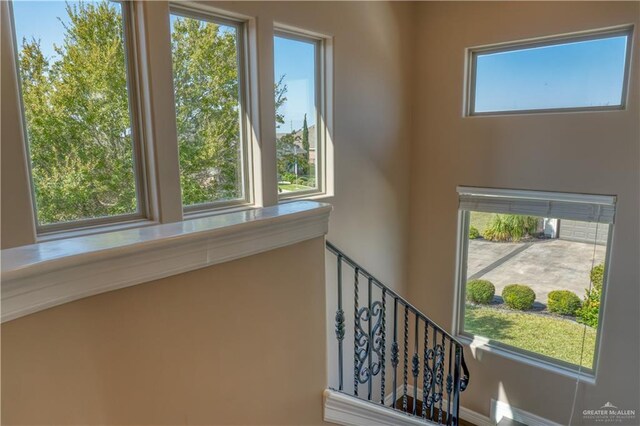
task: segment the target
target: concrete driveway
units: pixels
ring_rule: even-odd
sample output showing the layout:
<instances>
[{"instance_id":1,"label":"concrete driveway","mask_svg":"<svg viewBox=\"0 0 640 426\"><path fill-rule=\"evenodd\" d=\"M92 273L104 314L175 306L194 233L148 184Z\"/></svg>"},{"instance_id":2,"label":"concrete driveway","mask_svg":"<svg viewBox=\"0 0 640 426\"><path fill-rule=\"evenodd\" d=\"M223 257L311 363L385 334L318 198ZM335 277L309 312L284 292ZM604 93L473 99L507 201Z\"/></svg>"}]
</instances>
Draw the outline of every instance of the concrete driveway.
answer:
<instances>
[{"instance_id":1,"label":"concrete driveway","mask_svg":"<svg viewBox=\"0 0 640 426\"><path fill-rule=\"evenodd\" d=\"M536 293L536 301L546 304L548 293L554 290L571 290L582 299L590 283L589 277L593 258L593 266L604 262L607 246L590 244L557 239L543 240L535 240L531 242L509 243L489 242L481 239L469 241L467 278L472 279L488 279L496 286L496 295L499 296L506 285L514 283L525 284L531 287Z\"/></svg>"}]
</instances>

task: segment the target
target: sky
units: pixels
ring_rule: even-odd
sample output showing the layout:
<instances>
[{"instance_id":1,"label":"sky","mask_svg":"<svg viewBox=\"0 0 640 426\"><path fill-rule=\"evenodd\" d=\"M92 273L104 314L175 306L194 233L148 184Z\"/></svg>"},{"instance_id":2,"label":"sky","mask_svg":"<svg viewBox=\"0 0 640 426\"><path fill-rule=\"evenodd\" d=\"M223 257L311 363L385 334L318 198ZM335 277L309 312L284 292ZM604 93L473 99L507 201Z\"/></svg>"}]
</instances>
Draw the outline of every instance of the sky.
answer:
<instances>
[{"instance_id":1,"label":"sky","mask_svg":"<svg viewBox=\"0 0 640 426\"><path fill-rule=\"evenodd\" d=\"M627 36L617 36L608 38L483 55L478 55L476 70L476 112L598 106L609 105L619 105L621 101L626 52Z\"/></svg>"},{"instance_id":2,"label":"sky","mask_svg":"<svg viewBox=\"0 0 640 426\"><path fill-rule=\"evenodd\" d=\"M288 88L287 97L287 102L282 108L285 118L285 124L278 131L288 131L301 128L305 113L308 118L308 125L314 125L315 121L314 64L315 57L313 44L275 36L275 78L285 75L284 81ZM41 40L41 46L44 56L54 61L57 57L53 45L61 46L64 39L63 23L68 23L68 19L64 1L39 1L13 0L13 7L16 32L16 39L19 47L25 37L29 40L34 37ZM221 26L222 31L234 29L231 27ZM176 19L173 15L171 20L172 24Z\"/></svg>"}]
</instances>

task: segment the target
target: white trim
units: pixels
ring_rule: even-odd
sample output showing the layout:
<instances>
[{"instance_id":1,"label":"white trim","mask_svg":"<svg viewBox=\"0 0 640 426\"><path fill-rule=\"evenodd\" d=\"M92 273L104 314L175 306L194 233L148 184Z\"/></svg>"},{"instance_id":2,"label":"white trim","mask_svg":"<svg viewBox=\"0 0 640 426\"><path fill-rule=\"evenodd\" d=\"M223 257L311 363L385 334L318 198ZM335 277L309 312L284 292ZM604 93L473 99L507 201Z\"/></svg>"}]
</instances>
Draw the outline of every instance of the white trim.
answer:
<instances>
[{"instance_id":1,"label":"white trim","mask_svg":"<svg viewBox=\"0 0 640 426\"><path fill-rule=\"evenodd\" d=\"M368 426L372 425L385 426L422 426L432 423L421 418L413 417L399 411L357 398L334 390L326 389L323 394L324 404L324 421L349 426Z\"/></svg>"},{"instance_id":2,"label":"white trim","mask_svg":"<svg viewBox=\"0 0 640 426\"><path fill-rule=\"evenodd\" d=\"M460 405L459 410L459 418L472 423L477 426L495 426L495 423L488 417L464 407ZM385 398L385 404L388 408L392 405L393 397L393 393L389 393ZM407 396L413 396L414 388L412 384L407 384ZM403 385L397 386L396 393L397 397L401 397L403 394ZM447 399L443 399L443 408L447 403ZM464 396L464 392L460 395ZM418 400L422 401L419 397ZM418 396L420 397L420 391Z\"/></svg>"},{"instance_id":3,"label":"white trim","mask_svg":"<svg viewBox=\"0 0 640 426\"><path fill-rule=\"evenodd\" d=\"M541 355L532 353L531 357L517 348L511 350L492 344L490 340L479 336L470 337L466 335L457 334L456 337L462 344L467 345L474 355L479 350L497 355L512 360L574 379L579 379L581 382L596 385L596 378L594 374L594 370L589 369L589 372L585 372L576 365L576 369L568 367L564 368L559 360L548 361L541 359Z\"/></svg>"},{"instance_id":4,"label":"white trim","mask_svg":"<svg viewBox=\"0 0 640 426\"><path fill-rule=\"evenodd\" d=\"M328 230L328 221L331 205L309 201L300 201L265 208L249 210L167 224L35 244L2 250L2 322L85 297L158 279L271 250L325 235Z\"/></svg>"},{"instance_id":5,"label":"white trim","mask_svg":"<svg viewBox=\"0 0 640 426\"><path fill-rule=\"evenodd\" d=\"M516 189L492 188L480 187L458 186L456 191L460 195L475 195L491 197L518 198L532 200L555 201L585 203L597 204L604 205L608 205L612 206L616 204L616 196L610 195L584 194L530 190Z\"/></svg>"},{"instance_id":6,"label":"white trim","mask_svg":"<svg viewBox=\"0 0 640 426\"><path fill-rule=\"evenodd\" d=\"M491 420L495 425L504 417L510 419L529 425L544 426L561 426L561 425L550 420L512 406L505 402L492 399L490 422Z\"/></svg>"}]
</instances>

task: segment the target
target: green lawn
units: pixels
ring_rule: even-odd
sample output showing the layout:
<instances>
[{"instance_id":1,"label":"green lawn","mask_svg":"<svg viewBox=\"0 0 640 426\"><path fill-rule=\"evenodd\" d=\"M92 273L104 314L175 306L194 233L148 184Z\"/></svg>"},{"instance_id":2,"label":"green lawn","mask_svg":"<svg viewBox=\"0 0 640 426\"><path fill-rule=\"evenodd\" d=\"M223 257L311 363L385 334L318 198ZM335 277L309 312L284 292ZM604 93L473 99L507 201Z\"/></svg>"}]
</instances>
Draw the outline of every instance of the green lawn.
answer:
<instances>
[{"instance_id":1,"label":"green lawn","mask_svg":"<svg viewBox=\"0 0 640 426\"><path fill-rule=\"evenodd\" d=\"M493 213L475 212L471 212L470 217L470 226L474 226L480 233L482 235L488 226L492 219L495 214Z\"/></svg>"},{"instance_id":2,"label":"green lawn","mask_svg":"<svg viewBox=\"0 0 640 426\"><path fill-rule=\"evenodd\" d=\"M590 327L560 318L529 313L501 310L495 308L466 305L465 312L465 331L480 336L519 348L565 361L579 366L582 347L583 334L585 338L585 343L582 366L592 368L596 337L596 330Z\"/></svg>"},{"instance_id":3,"label":"green lawn","mask_svg":"<svg viewBox=\"0 0 640 426\"><path fill-rule=\"evenodd\" d=\"M279 184L279 189L283 191L290 191L288 192L294 191L298 191L305 190L314 189L313 187L297 184Z\"/></svg>"}]
</instances>

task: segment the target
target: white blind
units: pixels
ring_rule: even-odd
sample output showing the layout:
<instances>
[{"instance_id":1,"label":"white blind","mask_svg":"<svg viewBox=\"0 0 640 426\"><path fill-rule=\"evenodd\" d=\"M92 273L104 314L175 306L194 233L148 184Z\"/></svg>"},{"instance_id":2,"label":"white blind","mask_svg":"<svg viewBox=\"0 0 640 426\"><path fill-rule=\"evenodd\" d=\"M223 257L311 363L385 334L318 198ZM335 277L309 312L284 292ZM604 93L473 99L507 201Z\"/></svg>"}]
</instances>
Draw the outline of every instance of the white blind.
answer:
<instances>
[{"instance_id":1,"label":"white blind","mask_svg":"<svg viewBox=\"0 0 640 426\"><path fill-rule=\"evenodd\" d=\"M589 222L596 222L610 224L614 223L616 196L610 196L545 192L535 191L495 189L487 188L458 187L459 205L460 210L526 215L551 218L566 219Z\"/></svg>"}]
</instances>

